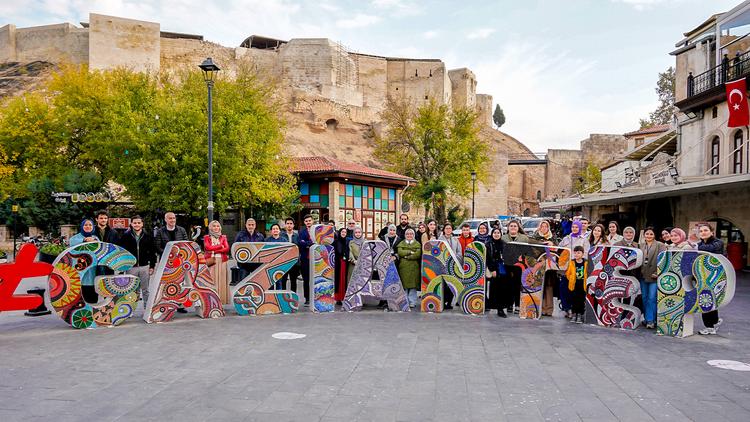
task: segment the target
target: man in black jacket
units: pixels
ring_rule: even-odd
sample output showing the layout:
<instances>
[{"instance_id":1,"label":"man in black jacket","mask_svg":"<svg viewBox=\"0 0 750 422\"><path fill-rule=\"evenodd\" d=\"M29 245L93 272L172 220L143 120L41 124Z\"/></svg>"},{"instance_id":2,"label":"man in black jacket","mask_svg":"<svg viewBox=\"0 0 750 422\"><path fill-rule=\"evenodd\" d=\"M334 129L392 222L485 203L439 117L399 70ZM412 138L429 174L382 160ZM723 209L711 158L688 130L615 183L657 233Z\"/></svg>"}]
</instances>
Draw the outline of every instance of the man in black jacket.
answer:
<instances>
[{"instance_id":1,"label":"man in black jacket","mask_svg":"<svg viewBox=\"0 0 750 422\"><path fill-rule=\"evenodd\" d=\"M155 248L160 260L163 258L163 254L167 244L172 241L178 241L189 240L186 230L182 227L176 225L176 215L172 212L167 212L164 217L165 221L165 226L160 228L155 235Z\"/></svg>"},{"instance_id":2,"label":"man in black jacket","mask_svg":"<svg viewBox=\"0 0 750 422\"><path fill-rule=\"evenodd\" d=\"M131 227L119 238L119 244L136 257L136 264L126 272L137 277L140 279L140 285L141 297L145 306L149 296L149 285L150 277L153 273L156 261L156 253L153 236L143 229L144 224L142 217L136 216L131 219Z\"/></svg>"},{"instance_id":3,"label":"man in black jacket","mask_svg":"<svg viewBox=\"0 0 750 422\"><path fill-rule=\"evenodd\" d=\"M107 211L101 210L96 212L96 225L95 232L100 241L110 243L117 244L117 232L108 225L108 221L109 217Z\"/></svg>"},{"instance_id":4,"label":"man in black jacket","mask_svg":"<svg viewBox=\"0 0 750 422\"><path fill-rule=\"evenodd\" d=\"M165 226L160 228L156 233L154 243L159 259L164 259L164 252L167 244L172 241L181 241L189 239L186 230L182 227L176 225L176 215L172 212L167 212L164 217L165 221ZM181 307L176 310L180 313L185 313L188 311Z\"/></svg>"}]
</instances>

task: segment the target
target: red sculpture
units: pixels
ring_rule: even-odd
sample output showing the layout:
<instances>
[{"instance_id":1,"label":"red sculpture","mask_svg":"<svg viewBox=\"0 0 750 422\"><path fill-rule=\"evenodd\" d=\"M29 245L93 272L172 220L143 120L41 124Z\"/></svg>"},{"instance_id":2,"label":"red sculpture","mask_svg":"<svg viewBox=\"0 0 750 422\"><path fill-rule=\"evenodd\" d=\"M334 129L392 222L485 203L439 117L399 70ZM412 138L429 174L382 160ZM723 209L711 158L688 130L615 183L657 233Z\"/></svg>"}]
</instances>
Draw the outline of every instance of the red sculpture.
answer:
<instances>
[{"instance_id":1,"label":"red sculpture","mask_svg":"<svg viewBox=\"0 0 750 422\"><path fill-rule=\"evenodd\" d=\"M41 276L49 276L53 269L51 264L40 262L34 262L38 251L34 244L24 244L17 255L14 263L0 264L0 311L29 310L36 308L43 303L43 298L38 295L30 294L26 294L14 295L17 287L21 281L25 278Z\"/></svg>"}]
</instances>

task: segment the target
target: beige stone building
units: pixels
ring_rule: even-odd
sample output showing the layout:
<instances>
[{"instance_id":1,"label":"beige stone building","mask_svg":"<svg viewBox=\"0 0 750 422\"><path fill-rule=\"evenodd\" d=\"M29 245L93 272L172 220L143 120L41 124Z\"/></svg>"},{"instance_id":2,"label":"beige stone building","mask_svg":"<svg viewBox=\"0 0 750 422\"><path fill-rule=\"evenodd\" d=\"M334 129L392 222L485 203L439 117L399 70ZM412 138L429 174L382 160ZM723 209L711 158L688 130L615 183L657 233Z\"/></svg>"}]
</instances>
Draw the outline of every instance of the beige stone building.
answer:
<instances>
[{"instance_id":1,"label":"beige stone building","mask_svg":"<svg viewBox=\"0 0 750 422\"><path fill-rule=\"evenodd\" d=\"M41 76L45 67L64 62L86 64L92 69L108 69L123 66L140 71L172 71L184 68L193 69L207 57L212 57L225 74L234 74L240 66L251 66L260 73L278 78L287 122L286 136L287 148L296 157L326 154L331 157L377 168L383 165L373 158L372 133L383 128L379 117L388 96L407 98L417 105L433 99L444 105L476 107L482 122L481 136L492 145L489 182L477 185L476 216L494 216L501 214L534 214L539 212L539 201L553 193L544 181L562 174L570 181L574 172L565 152L551 152L550 157L557 157L551 170L520 141L491 127L492 96L476 92L477 80L473 72L468 68L448 69L440 59L396 58L356 53L326 38L281 40L252 35L235 48L206 41L199 35L164 32L159 23L132 20L118 17L90 14L89 21L78 26L69 23L23 28L9 24L0 28L0 63L4 63L0 75L14 90L33 89L34 79L29 77L28 68L34 67ZM531 165L514 158L531 156L538 158ZM0 95L13 94L7 90Z\"/></svg>"}]
</instances>

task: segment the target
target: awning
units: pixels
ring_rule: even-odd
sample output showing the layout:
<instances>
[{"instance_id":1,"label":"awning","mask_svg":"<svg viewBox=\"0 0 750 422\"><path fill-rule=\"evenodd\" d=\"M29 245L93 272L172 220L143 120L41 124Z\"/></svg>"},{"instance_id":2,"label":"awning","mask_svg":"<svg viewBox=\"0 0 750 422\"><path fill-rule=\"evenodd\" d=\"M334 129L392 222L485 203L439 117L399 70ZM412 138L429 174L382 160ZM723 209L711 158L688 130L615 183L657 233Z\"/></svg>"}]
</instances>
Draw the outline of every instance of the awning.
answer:
<instances>
[{"instance_id":1,"label":"awning","mask_svg":"<svg viewBox=\"0 0 750 422\"><path fill-rule=\"evenodd\" d=\"M671 130L662 136L639 147L623 157L625 160L636 160L641 161L645 159L652 159L659 152L663 152L670 155L674 155L676 153L677 145L677 133L673 130Z\"/></svg>"},{"instance_id":2,"label":"awning","mask_svg":"<svg viewBox=\"0 0 750 422\"><path fill-rule=\"evenodd\" d=\"M543 209L556 209L576 206L605 205L613 205L657 198L681 196L681 195L707 192L740 187L750 187L750 174L727 176L707 176L704 180L667 186L661 186L649 188L635 188L631 190L627 188L617 192L592 194L579 197L566 198L561 200L543 202L539 205Z\"/></svg>"}]
</instances>

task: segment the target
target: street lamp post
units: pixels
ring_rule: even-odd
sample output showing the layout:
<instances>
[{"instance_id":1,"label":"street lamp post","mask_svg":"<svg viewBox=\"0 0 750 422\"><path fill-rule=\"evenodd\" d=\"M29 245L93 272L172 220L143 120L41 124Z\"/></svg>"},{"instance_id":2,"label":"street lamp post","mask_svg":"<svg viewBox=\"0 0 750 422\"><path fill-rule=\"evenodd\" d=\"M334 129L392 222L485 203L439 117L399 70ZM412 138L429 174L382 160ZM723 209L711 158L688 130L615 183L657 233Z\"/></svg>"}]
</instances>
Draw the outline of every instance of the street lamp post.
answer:
<instances>
[{"instance_id":1,"label":"street lamp post","mask_svg":"<svg viewBox=\"0 0 750 422\"><path fill-rule=\"evenodd\" d=\"M17 241L17 217L19 209L19 205L15 204L12 205L13 223L13 255L14 261L15 263L17 246L16 247Z\"/></svg>"},{"instance_id":2,"label":"street lamp post","mask_svg":"<svg viewBox=\"0 0 750 422\"><path fill-rule=\"evenodd\" d=\"M199 66L202 70L204 74L204 79L207 85L208 93L208 202L207 206L208 214L208 222L213 221L213 213L214 209L213 196L213 155L212 132L212 90L214 82L214 78L220 69L212 60L212 58L208 57Z\"/></svg>"},{"instance_id":3,"label":"street lamp post","mask_svg":"<svg viewBox=\"0 0 750 422\"><path fill-rule=\"evenodd\" d=\"M475 218L475 188L477 175L476 171L472 171L471 175L472 185L472 209L471 216L472 214L472 219Z\"/></svg>"}]
</instances>

